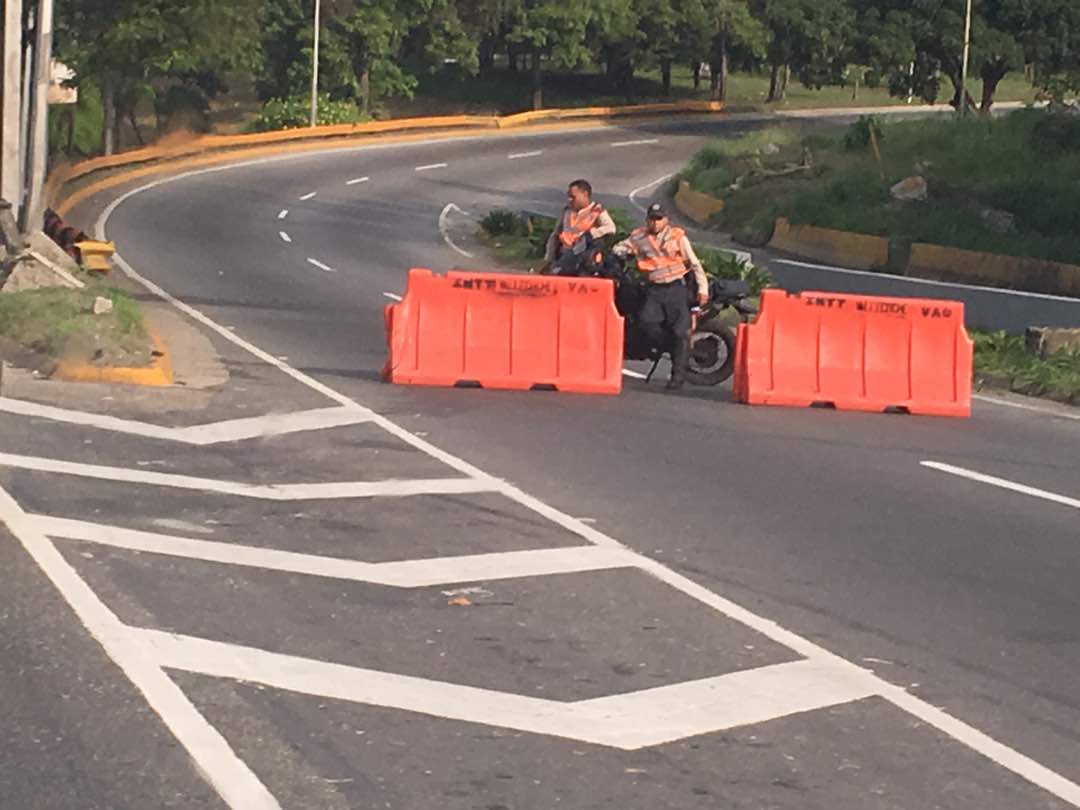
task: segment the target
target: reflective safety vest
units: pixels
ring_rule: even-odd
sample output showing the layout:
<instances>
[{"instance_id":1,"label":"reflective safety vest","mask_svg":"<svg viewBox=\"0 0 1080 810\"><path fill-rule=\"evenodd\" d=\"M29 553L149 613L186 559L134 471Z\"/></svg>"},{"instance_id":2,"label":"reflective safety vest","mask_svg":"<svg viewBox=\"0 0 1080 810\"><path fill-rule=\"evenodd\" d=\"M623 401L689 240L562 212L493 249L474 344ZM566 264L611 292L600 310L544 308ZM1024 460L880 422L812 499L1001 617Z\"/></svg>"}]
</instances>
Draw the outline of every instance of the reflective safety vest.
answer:
<instances>
[{"instance_id":1,"label":"reflective safety vest","mask_svg":"<svg viewBox=\"0 0 1080 810\"><path fill-rule=\"evenodd\" d=\"M672 282L681 278L688 273L687 258L682 251L681 242L685 234L685 230L670 225L666 230L657 235L649 234L647 227L640 227L632 232L629 239L637 261L638 270L648 275L649 282L659 284Z\"/></svg>"},{"instance_id":2,"label":"reflective safety vest","mask_svg":"<svg viewBox=\"0 0 1080 810\"><path fill-rule=\"evenodd\" d=\"M575 211L571 208L565 209L562 218L559 238L562 245L567 248L572 247L580 239L593 228L597 220L603 212L603 207L598 203L594 202L580 211Z\"/></svg>"}]
</instances>

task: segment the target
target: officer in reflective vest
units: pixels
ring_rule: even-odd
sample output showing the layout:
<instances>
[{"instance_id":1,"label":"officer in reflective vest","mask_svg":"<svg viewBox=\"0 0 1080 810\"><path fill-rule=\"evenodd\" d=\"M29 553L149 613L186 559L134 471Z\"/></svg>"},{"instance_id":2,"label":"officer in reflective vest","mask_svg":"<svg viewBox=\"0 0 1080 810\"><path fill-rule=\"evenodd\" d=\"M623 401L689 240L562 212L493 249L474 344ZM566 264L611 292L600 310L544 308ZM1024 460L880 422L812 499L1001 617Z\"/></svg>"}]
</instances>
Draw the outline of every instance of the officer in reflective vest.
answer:
<instances>
[{"instance_id":1,"label":"officer in reflective vest","mask_svg":"<svg viewBox=\"0 0 1080 810\"><path fill-rule=\"evenodd\" d=\"M569 185L567 196L568 202L547 242L545 253L545 265L552 267L558 275L577 275L579 266L589 250L597 240L616 232L616 225L601 204L592 200L592 187L585 179L577 179Z\"/></svg>"},{"instance_id":2,"label":"officer in reflective vest","mask_svg":"<svg viewBox=\"0 0 1080 810\"><path fill-rule=\"evenodd\" d=\"M683 229L671 225L666 212L659 203L649 207L645 226L635 229L628 238L613 247L612 252L619 257L635 257L638 271L647 275L646 300L639 317L639 324L653 347L661 352L666 348L670 351L672 362L671 378L666 386L670 389L678 389L683 385L689 360L689 342L691 327L690 303L685 278L692 271L696 281L698 302L702 307L708 303L708 278Z\"/></svg>"}]
</instances>

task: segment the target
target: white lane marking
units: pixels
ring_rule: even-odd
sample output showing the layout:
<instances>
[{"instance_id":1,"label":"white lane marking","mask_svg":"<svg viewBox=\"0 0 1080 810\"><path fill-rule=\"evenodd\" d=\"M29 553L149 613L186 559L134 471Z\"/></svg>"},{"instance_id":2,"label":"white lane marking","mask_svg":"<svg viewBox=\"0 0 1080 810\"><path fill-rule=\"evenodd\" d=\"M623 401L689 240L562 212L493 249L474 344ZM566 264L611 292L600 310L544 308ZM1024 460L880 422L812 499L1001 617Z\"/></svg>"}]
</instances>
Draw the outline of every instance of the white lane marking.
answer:
<instances>
[{"instance_id":1,"label":"white lane marking","mask_svg":"<svg viewBox=\"0 0 1080 810\"><path fill-rule=\"evenodd\" d=\"M286 243L291 243L292 240L288 233L284 231L279 231L279 237Z\"/></svg>"},{"instance_id":2,"label":"white lane marking","mask_svg":"<svg viewBox=\"0 0 1080 810\"><path fill-rule=\"evenodd\" d=\"M639 372L627 369L623 369L623 375L631 378L643 380L647 379L647 375Z\"/></svg>"},{"instance_id":3,"label":"white lane marking","mask_svg":"<svg viewBox=\"0 0 1080 810\"><path fill-rule=\"evenodd\" d=\"M390 479L378 481L346 481L340 482L262 485L151 471L65 461L47 458L0 453L0 466L39 472L109 481L207 492L273 501L318 500L349 498L404 497L428 494L471 494L500 491L495 479L466 478Z\"/></svg>"},{"instance_id":4,"label":"white lane marking","mask_svg":"<svg viewBox=\"0 0 1080 810\"><path fill-rule=\"evenodd\" d=\"M415 167L415 171L418 172L430 171L436 169L445 168L449 165L446 163L434 163L436 164L431 164L419 166Z\"/></svg>"},{"instance_id":5,"label":"white lane marking","mask_svg":"<svg viewBox=\"0 0 1080 810\"><path fill-rule=\"evenodd\" d=\"M4 523L59 591L82 623L124 674L142 694L152 711L156 713L197 764L202 774L228 805L236 810L281 810L280 805L244 762L235 753L224 738L199 712L184 693L133 637L131 632L109 609L63 557L52 543L36 529L24 511L4 489L0 487L0 523Z\"/></svg>"},{"instance_id":6,"label":"white lane marking","mask_svg":"<svg viewBox=\"0 0 1080 810\"><path fill-rule=\"evenodd\" d=\"M289 214L289 209L284 209L279 212L278 217L279 220L285 220Z\"/></svg>"},{"instance_id":7,"label":"white lane marking","mask_svg":"<svg viewBox=\"0 0 1080 810\"><path fill-rule=\"evenodd\" d=\"M42 533L54 539L75 540L148 553L328 578L366 582L400 588L415 588L478 581L487 582L506 579L556 575L634 567L638 563L634 556L620 550L593 546L531 550L374 563L278 550L269 548L143 531L47 516L30 516L31 524Z\"/></svg>"},{"instance_id":8,"label":"white lane marking","mask_svg":"<svg viewBox=\"0 0 1080 810\"><path fill-rule=\"evenodd\" d=\"M633 140L614 142L610 145L613 147L622 147L653 144L659 143L659 139L640 139L638 140Z\"/></svg>"},{"instance_id":9,"label":"white lane marking","mask_svg":"<svg viewBox=\"0 0 1080 810\"><path fill-rule=\"evenodd\" d=\"M513 160L534 157L540 156L543 154L543 150L536 150L527 152L513 153L508 155L508 159Z\"/></svg>"},{"instance_id":10,"label":"white lane marking","mask_svg":"<svg viewBox=\"0 0 1080 810\"><path fill-rule=\"evenodd\" d=\"M302 201L307 201L312 199L317 196L318 192L312 192L298 198Z\"/></svg>"},{"instance_id":11,"label":"white lane marking","mask_svg":"<svg viewBox=\"0 0 1080 810\"><path fill-rule=\"evenodd\" d=\"M279 689L528 732L556 736L627 750L632 750L863 699L874 695L874 676L859 670L839 678L831 666L815 660L803 660L628 693L573 702L550 700L316 660L183 635L131 628L130 633L143 640L162 666L227 679L258 683Z\"/></svg>"},{"instance_id":12,"label":"white lane marking","mask_svg":"<svg viewBox=\"0 0 1080 810\"><path fill-rule=\"evenodd\" d=\"M43 419L150 438L202 446L354 425L371 421L373 413L366 408L334 406L303 411L242 418L179 428L174 428L98 414L59 408L22 400L0 397L0 412Z\"/></svg>"},{"instance_id":13,"label":"white lane marking","mask_svg":"<svg viewBox=\"0 0 1080 810\"><path fill-rule=\"evenodd\" d=\"M1074 508L1080 510L1080 499L1069 497L1016 482L943 463L931 461L921 461L921 465L931 469L1022 494Z\"/></svg>"},{"instance_id":14,"label":"white lane marking","mask_svg":"<svg viewBox=\"0 0 1080 810\"><path fill-rule=\"evenodd\" d=\"M880 687L879 695L901 708L917 707L921 719L990 760L1080 809L1080 787L1039 763L997 742L985 734L925 702L886 680L873 676ZM688 578L648 558L642 557L641 567L682 593L798 652L815 655L832 661L840 672L866 672L855 665L773 622L717 595ZM113 259L126 275L219 335L290 377L342 405L359 407L352 399L289 365L230 331L195 308L181 301L141 275L118 254ZM506 482L500 482L500 490L506 497L597 545L618 548L626 548L616 540ZM95 230L100 239L107 239L107 223L114 210L137 194L194 176L296 158L292 155L195 170L160 179L128 191L108 205L96 224ZM487 477L479 468L445 451L383 416L375 414L373 422L414 447L465 475ZM377 147L357 147L355 152ZM486 140L482 135L474 140Z\"/></svg>"},{"instance_id":15,"label":"white lane marking","mask_svg":"<svg viewBox=\"0 0 1080 810\"><path fill-rule=\"evenodd\" d=\"M402 296L392 293L388 292L384 292L383 296L389 299L397 302L401 302L404 298Z\"/></svg>"},{"instance_id":16,"label":"white lane marking","mask_svg":"<svg viewBox=\"0 0 1080 810\"><path fill-rule=\"evenodd\" d=\"M1080 420L1080 412L1076 413L1072 413L1062 410L1057 410L980 394L976 394L971 398L985 403L1012 408L1037 413L1051 417L1055 417L1073 420Z\"/></svg>"},{"instance_id":17,"label":"white lane marking","mask_svg":"<svg viewBox=\"0 0 1080 810\"><path fill-rule=\"evenodd\" d=\"M463 215L468 216L466 212L454 203L448 203L442 210L438 219L438 225L439 231L445 243L456 252L467 258L473 258L473 254L461 248L454 243L449 234L449 227L447 219L450 212L455 210Z\"/></svg>"},{"instance_id":18,"label":"white lane marking","mask_svg":"<svg viewBox=\"0 0 1080 810\"><path fill-rule=\"evenodd\" d=\"M1015 296L1065 302L1080 305L1075 298L977 285L959 284L905 276L897 276L881 272L856 270L821 264L785 259L773 259L772 263L785 264L813 269L826 270L844 274L897 280L922 285L943 287L962 291L966 289L976 290Z\"/></svg>"},{"instance_id":19,"label":"white lane marking","mask_svg":"<svg viewBox=\"0 0 1080 810\"><path fill-rule=\"evenodd\" d=\"M322 271L330 273L336 273L337 271L333 268L313 258L309 257L305 260L313 266Z\"/></svg>"},{"instance_id":20,"label":"white lane marking","mask_svg":"<svg viewBox=\"0 0 1080 810\"><path fill-rule=\"evenodd\" d=\"M370 181L368 176L353 179L346 182L346 186L353 186Z\"/></svg>"},{"instance_id":21,"label":"white lane marking","mask_svg":"<svg viewBox=\"0 0 1080 810\"><path fill-rule=\"evenodd\" d=\"M628 198L632 205L644 214L647 208L636 201L637 195L665 181L675 177L676 173L669 173L633 190L629 193Z\"/></svg>"}]
</instances>

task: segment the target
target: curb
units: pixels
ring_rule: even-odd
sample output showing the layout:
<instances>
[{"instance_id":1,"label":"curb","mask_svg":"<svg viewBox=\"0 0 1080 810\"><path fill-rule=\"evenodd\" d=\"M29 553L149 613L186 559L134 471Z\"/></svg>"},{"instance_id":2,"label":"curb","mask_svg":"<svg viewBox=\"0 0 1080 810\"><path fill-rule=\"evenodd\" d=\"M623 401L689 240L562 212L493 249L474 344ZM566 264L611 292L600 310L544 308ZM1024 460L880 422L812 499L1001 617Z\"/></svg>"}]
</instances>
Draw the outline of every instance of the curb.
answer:
<instances>
[{"instance_id":1,"label":"curb","mask_svg":"<svg viewBox=\"0 0 1080 810\"><path fill-rule=\"evenodd\" d=\"M558 108L520 113L508 116L450 116L404 119L356 124L339 125L230 136L214 135L198 137L175 146L152 146L57 168L48 179L46 195L56 212L63 216L88 196L126 181L180 166L201 165L252 156L355 147L359 141L370 140L374 143L399 143L435 137L446 140L483 134L493 136L564 129L568 127L604 126L610 119L641 116L709 114L723 112L724 103L695 101L618 107ZM78 180L100 172L130 169L83 187L65 196L65 187Z\"/></svg>"},{"instance_id":2,"label":"curb","mask_svg":"<svg viewBox=\"0 0 1080 810\"><path fill-rule=\"evenodd\" d=\"M167 348L158 334L148 326L147 331L150 338L154 351L150 365L143 367L98 367L85 362L59 361L50 379L72 382L81 382L122 384L149 387L168 387L173 385L174 377L171 361Z\"/></svg>"}]
</instances>

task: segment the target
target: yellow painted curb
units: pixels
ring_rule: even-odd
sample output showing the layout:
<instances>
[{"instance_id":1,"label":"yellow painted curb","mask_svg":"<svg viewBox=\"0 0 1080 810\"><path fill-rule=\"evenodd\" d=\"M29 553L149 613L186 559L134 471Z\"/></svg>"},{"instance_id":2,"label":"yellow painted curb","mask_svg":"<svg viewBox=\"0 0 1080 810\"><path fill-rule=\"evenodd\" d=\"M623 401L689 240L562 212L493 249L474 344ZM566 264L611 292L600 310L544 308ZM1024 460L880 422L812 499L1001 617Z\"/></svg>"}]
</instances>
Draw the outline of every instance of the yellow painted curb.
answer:
<instances>
[{"instance_id":1,"label":"yellow painted curb","mask_svg":"<svg viewBox=\"0 0 1080 810\"><path fill-rule=\"evenodd\" d=\"M228 136L202 136L171 145L167 143L59 167L49 175L45 195L60 216L67 214L76 204L101 191L143 177L170 171L226 163L234 160L297 152L355 148L358 136L371 139L373 143L407 143L436 137L447 140L474 136L479 131L492 130L491 134L511 134L560 130L570 125L583 128L603 127L610 118L636 115L714 113L724 111L721 102L686 102L682 103L542 110L501 117L473 116L447 116L394 120ZM69 183L97 172L141 166L92 183L68 195L62 193Z\"/></svg>"},{"instance_id":2,"label":"yellow painted curb","mask_svg":"<svg viewBox=\"0 0 1080 810\"><path fill-rule=\"evenodd\" d=\"M681 179L674 201L677 208L681 213L700 224L706 224L712 216L723 211L725 207L724 201L707 194L692 189L688 181Z\"/></svg>"},{"instance_id":3,"label":"yellow painted curb","mask_svg":"<svg viewBox=\"0 0 1080 810\"><path fill-rule=\"evenodd\" d=\"M806 225L791 225L786 218L778 218L768 247L798 256L832 264L865 270L879 269L887 266L889 258L889 240L885 238Z\"/></svg>"},{"instance_id":4,"label":"yellow painted curb","mask_svg":"<svg viewBox=\"0 0 1080 810\"><path fill-rule=\"evenodd\" d=\"M1032 292L1080 297L1080 266L1039 259L971 251L958 248L917 243L912 245L907 274L914 277L930 278L935 280L986 284L991 286L1016 287Z\"/></svg>"},{"instance_id":5,"label":"yellow painted curb","mask_svg":"<svg viewBox=\"0 0 1080 810\"><path fill-rule=\"evenodd\" d=\"M60 361L50 378L66 381L123 384L151 387L167 387L173 384L174 376L170 358L163 342L156 332L148 327L147 330L156 354L149 365L145 367L97 367L84 362Z\"/></svg>"}]
</instances>

